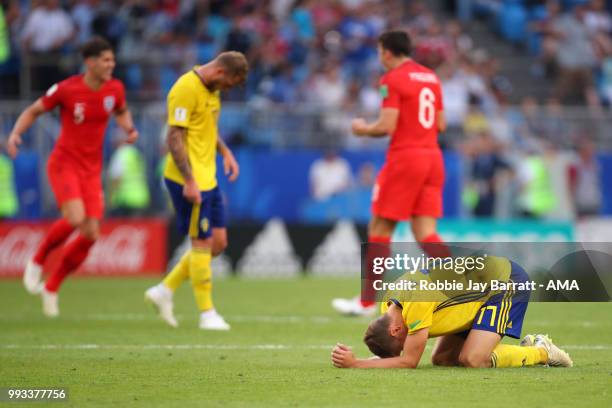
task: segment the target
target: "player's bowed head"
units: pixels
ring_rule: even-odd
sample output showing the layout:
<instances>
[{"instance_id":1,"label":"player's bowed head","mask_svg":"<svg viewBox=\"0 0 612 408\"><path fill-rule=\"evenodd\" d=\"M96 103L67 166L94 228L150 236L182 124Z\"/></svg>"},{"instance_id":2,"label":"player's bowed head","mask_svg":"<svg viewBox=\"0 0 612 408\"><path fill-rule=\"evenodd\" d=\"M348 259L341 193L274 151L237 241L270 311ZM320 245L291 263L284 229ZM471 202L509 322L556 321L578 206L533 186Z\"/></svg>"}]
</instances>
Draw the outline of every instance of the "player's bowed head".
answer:
<instances>
[{"instance_id":1,"label":"player's bowed head","mask_svg":"<svg viewBox=\"0 0 612 408\"><path fill-rule=\"evenodd\" d=\"M408 331L403 321L401 313L392 313L388 312L371 322L365 332L363 341L374 355L383 358L395 357L401 354Z\"/></svg>"},{"instance_id":2,"label":"player's bowed head","mask_svg":"<svg viewBox=\"0 0 612 408\"><path fill-rule=\"evenodd\" d=\"M370 323L364 335L364 341L372 353L378 358L378 362L374 362L372 358L365 360L356 358L351 347L338 343L333 349L331 355L332 363L335 367L342 368L392 368L409 367L414 368L418 363L418 359L406 358L401 356L408 333L408 329L404 324L401 309L391 306L385 314Z\"/></svg>"},{"instance_id":3,"label":"player's bowed head","mask_svg":"<svg viewBox=\"0 0 612 408\"><path fill-rule=\"evenodd\" d=\"M220 54L212 61L198 68L197 72L208 89L215 90L226 90L242 84L246 81L249 68L246 57L241 52L233 51L228 51Z\"/></svg>"}]
</instances>

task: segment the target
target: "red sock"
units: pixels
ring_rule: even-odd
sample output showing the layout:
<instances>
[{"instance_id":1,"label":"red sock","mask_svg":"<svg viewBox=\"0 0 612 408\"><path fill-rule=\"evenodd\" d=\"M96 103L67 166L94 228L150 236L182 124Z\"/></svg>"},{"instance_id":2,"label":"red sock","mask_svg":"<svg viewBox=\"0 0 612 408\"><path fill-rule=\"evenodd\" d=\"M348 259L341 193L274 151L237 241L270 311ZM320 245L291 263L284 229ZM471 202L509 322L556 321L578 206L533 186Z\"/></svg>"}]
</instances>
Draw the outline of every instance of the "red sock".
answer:
<instances>
[{"instance_id":1,"label":"red sock","mask_svg":"<svg viewBox=\"0 0 612 408\"><path fill-rule=\"evenodd\" d=\"M39 265L43 265L48 254L54 249L63 243L71 234L76 229L71 225L63 218L62 218L54 222L39 246L33 258L34 262Z\"/></svg>"},{"instance_id":2,"label":"red sock","mask_svg":"<svg viewBox=\"0 0 612 408\"><path fill-rule=\"evenodd\" d=\"M422 249L426 252L428 256L436 258L444 258L452 256L450 249L446 246L441 238L437 233L433 233L425 238L420 242Z\"/></svg>"},{"instance_id":3,"label":"red sock","mask_svg":"<svg viewBox=\"0 0 612 408\"><path fill-rule=\"evenodd\" d=\"M390 237L374 236L368 236L368 246L366 256L366 268L365 275L362 279L361 305L365 307L371 306L375 304L375 291L372 286L372 282L377 279L383 279L384 275L385 274L377 275L373 273L373 266L374 258L381 257L388 257L390 253Z\"/></svg>"},{"instance_id":4,"label":"red sock","mask_svg":"<svg viewBox=\"0 0 612 408\"><path fill-rule=\"evenodd\" d=\"M95 241L93 241L80 235L78 235L75 239L64 246L61 260L54 271L53 270L47 281L45 287L48 292L57 292L60 286L67 275L78 268L86 258L89 252L90 248L94 245Z\"/></svg>"}]
</instances>

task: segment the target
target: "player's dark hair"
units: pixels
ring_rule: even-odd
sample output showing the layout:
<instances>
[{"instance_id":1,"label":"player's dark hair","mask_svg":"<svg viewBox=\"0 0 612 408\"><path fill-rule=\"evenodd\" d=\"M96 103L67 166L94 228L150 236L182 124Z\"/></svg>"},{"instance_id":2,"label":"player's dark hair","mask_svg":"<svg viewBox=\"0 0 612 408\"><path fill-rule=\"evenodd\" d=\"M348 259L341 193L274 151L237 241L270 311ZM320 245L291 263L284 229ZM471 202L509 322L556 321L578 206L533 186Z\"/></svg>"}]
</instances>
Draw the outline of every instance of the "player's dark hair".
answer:
<instances>
[{"instance_id":1,"label":"player's dark hair","mask_svg":"<svg viewBox=\"0 0 612 408\"><path fill-rule=\"evenodd\" d=\"M407 32L399 30L391 30L393 31L388 31L381 34L378 39L378 42L382 48L391 52L395 56L410 56L412 51L412 47L411 40Z\"/></svg>"},{"instance_id":2,"label":"player's dark hair","mask_svg":"<svg viewBox=\"0 0 612 408\"><path fill-rule=\"evenodd\" d=\"M400 341L394 337L389 332L389 328L391 321L391 316L384 314L369 325L364 336L364 342L372 353L381 358L395 357L400 355L402 346Z\"/></svg>"},{"instance_id":3,"label":"player's dark hair","mask_svg":"<svg viewBox=\"0 0 612 408\"><path fill-rule=\"evenodd\" d=\"M241 78L243 81L246 80L249 68L247 60L243 53L235 51L229 51L221 53L217 56L216 61L219 64L224 68L229 75L234 76Z\"/></svg>"},{"instance_id":4,"label":"player's dark hair","mask_svg":"<svg viewBox=\"0 0 612 408\"><path fill-rule=\"evenodd\" d=\"M81 46L81 53L83 60L92 57L97 57L105 51L112 51L113 49L111 45L108 41L101 37L95 36L89 40Z\"/></svg>"}]
</instances>

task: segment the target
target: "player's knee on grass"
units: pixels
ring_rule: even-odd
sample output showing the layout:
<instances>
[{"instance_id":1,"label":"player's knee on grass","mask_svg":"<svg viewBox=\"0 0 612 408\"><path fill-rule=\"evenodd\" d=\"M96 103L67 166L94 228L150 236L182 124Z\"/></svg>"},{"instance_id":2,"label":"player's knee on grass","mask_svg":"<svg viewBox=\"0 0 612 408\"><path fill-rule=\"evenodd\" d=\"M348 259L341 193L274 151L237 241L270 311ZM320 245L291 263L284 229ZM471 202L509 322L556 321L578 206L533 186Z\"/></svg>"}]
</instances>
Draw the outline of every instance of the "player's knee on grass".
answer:
<instances>
[{"instance_id":1,"label":"player's knee on grass","mask_svg":"<svg viewBox=\"0 0 612 408\"><path fill-rule=\"evenodd\" d=\"M470 351L462 351L459 356L459 364L464 367L469 368L486 368L491 366L491 355L478 352Z\"/></svg>"},{"instance_id":2,"label":"player's knee on grass","mask_svg":"<svg viewBox=\"0 0 612 408\"><path fill-rule=\"evenodd\" d=\"M443 352L441 353L434 353L431 357L431 361L434 366L456 366L460 364L456 357L456 354L448 352Z\"/></svg>"}]
</instances>

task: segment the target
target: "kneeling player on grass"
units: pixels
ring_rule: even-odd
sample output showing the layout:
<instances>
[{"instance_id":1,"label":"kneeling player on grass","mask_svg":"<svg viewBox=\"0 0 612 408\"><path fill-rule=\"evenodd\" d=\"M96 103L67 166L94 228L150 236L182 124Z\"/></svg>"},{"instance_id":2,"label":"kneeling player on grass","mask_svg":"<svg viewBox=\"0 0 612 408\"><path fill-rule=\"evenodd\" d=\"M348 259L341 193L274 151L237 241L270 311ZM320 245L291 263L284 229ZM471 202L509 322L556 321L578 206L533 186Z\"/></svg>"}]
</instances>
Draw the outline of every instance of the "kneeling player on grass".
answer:
<instances>
[{"instance_id":1,"label":"kneeling player on grass","mask_svg":"<svg viewBox=\"0 0 612 408\"><path fill-rule=\"evenodd\" d=\"M528 295L524 292L505 291L494 295L487 300L471 298L462 302L461 298L450 298L444 302L401 302L393 298L382 304L383 315L370 324L365 334L364 341L368 347L379 359L356 359L350 347L338 343L332 351L331 357L333 365L340 368L416 368L424 351L428 338L438 337L431 358L433 364L443 366L461 366L474 368L495 367L517 367L544 364L552 366L572 367L572 361L568 354L559 348L545 335L526 335L520 346L499 344L504 336L520 339L522 325L528 303ZM529 277L519 265L504 258L490 257L485 268L495 268L497 276L505 276L505 281L526 282ZM463 299L470 296L463 295Z\"/></svg>"}]
</instances>

